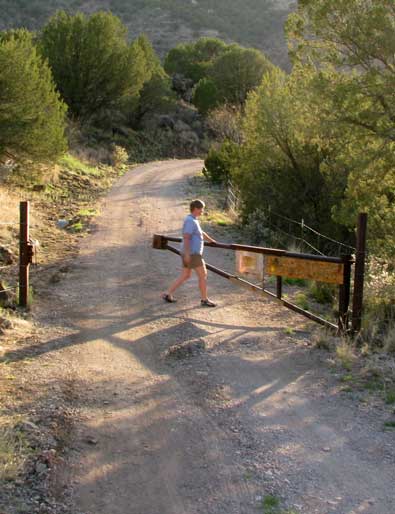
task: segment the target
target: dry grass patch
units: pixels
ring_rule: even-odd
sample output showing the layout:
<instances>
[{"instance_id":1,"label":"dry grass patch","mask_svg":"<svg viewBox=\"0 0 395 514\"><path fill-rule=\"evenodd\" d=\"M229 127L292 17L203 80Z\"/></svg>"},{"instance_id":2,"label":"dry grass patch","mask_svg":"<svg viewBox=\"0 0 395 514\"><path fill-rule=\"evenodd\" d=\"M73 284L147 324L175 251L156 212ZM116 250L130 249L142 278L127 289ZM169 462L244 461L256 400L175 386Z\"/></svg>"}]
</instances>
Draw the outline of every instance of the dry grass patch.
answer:
<instances>
[{"instance_id":1,"label":"dry grass patch","mask_svg":"<svg viewBox=\"0 0 395 514\"><path fill-rule=\"evenodd\" d=\"M356 354L355 356L354 350L350 343L350 342L342 338L336 348L336 356L343 368L350 372L356 359Z\"/></svg>"},{"instance_id":2,"label":"dry grass patch","mask_svg":"<svg viewBox=\"0 0 395 514\"><path fill-rule=\"evenodd\" d=\"M204 218L204 220L208 222L213 223L219 226L229 226L234 224L234 223L230 216L226 213L222 211L214 210L210 210Z\"/></svg>"},{"instance_id":3,"label":"dry grass patch","mask_svg":"<svg viewBox=\"0 0 395 514\"><path fill-rule=\"evenodd\" d=\"M331 351L336 347L337 339L334 335L324 330L319 330L312 334L312 342L315 348L320 350Z\"/></svg>"},{"instance_id":4,"label":"dry grass patch","mask_svg":"<svg viewBox=\"0 0 395 514\"><path fill-rule=\"evenodd\" d=\"M0 481L6 481L15 480L22 471L27 458L28 458L32 451L25 436L14 426L0 426Z\"/></svg>"},{"instance_id":5,"label":"dry grass patch","mask_svg":"<svg viewBox=\"0 0 395 514\"><path fill-rule=\"evenodd\" d=\"M19 231L19 202L23 199L18 195L9 193L5 188L0 188L0 203L1 207L0 212L0 245L11 246L14 250L17 246L17 239ZM11 222L11 226L7 224Z\"/></svg>"}]
</instances>

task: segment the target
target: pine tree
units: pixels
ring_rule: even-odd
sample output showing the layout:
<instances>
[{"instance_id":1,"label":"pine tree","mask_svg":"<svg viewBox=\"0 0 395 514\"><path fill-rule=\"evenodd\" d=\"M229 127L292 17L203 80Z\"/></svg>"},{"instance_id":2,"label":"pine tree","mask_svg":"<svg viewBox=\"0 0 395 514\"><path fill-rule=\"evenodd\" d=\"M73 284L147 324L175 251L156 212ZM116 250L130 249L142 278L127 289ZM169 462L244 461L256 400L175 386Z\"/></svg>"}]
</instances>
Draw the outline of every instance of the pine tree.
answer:
<instances>
[{"instance_id":1,"label":"pine tree","mask_svg":"<svg viewBox=\"0 0 395 514\"><path fill-rule=\"evenodd\" d=\"M116 105L129 92L141 69L141 56L137 55L135 49L127 42L127 29L118 18L110 13L98 12L89 17L81 13L73 16L63 12L59 12L49 21L42 31L40 40L43 54L48 60L53 72L56 83L63 98L69 107L71 114L83 118L98 114L100 110L108 109Z\"/></svg>"},{"instance_id":2,"label":"pine tree","mask_svg":"<svg viewBox=\"0 0 395 514\"><path fill-rule=\"evenodd\" d=\"M257 50L250 48L244 48L237 45L231 45L228 50L215 61L209 74L217 88L219 100L223 103L243 104L247 98L248 93L252 90L256 89L260 84L264 73L270 70L273 66L263 53Z\"/></svg>"},{"instance_id":3,"label":"pine tree","mask_svg":"<svg viewBox=\"0 0 395 514\"><path fill-rule=\"evenodd\" d=\"M0 33L0 155L8 154L16 158L26 157L43 160L53 160L66 151L65 126L66 106L60 99L56 91L51 72L47 64L37 52L30 33L22 30Z\"/></svg>"}]
</instances>

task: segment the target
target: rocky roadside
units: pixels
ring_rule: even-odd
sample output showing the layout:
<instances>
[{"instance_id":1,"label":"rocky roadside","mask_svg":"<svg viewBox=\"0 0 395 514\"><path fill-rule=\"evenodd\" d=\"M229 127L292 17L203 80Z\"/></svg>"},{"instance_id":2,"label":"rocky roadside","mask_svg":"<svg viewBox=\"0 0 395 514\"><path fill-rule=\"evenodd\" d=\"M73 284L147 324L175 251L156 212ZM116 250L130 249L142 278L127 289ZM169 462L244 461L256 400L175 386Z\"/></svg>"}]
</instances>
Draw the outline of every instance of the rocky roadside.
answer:
<instances>
[{"instance_id":1,"label":"rocky roadside","mask_svg":"<svg viewBox=\"0 0 395 514\"><path fill-rule=\"evenodd\" d=\"M106 166L95 167L76 163L78 167L62 166L56 173L56 179L48 183L27 183L17 181L0 187L0 192L7 206L0 222L14 219L15 223L0 231L0 319L0 514L71 514L67 490L56 481L63 466L73 422L77 418L75 395L73 375L67 364L45 354L42 349L47 345L54 345L67 334L67 330L57 318L47 326L39 326L36 315L43 306L54 284L67 277L70 264L77 252L80 240L94 228L94 216L99 212L100 200L120 174L119 170ZM23 312L16 307L16 292L7 290L9 285L17 282L18 226L17 221L18 201L27 198L31 201L32 219L31 237L40 241L37 263L31 270L33 304L31 312ZM52 306L47 303L45 308L50 310Z\"/></svg>"}]
</instances>

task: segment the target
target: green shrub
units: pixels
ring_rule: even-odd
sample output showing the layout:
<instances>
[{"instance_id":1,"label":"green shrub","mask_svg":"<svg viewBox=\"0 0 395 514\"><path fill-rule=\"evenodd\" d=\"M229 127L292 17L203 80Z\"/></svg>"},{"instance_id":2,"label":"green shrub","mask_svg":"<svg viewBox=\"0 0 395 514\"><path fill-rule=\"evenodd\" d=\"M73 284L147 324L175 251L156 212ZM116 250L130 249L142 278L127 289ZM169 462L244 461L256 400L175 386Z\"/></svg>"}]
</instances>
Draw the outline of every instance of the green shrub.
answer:
<instances>
[{"instance_id":1,"label":"green shrub","mask_svg":"<svg viewBox=\"0 0 395 514\"><path fill-rule=\"evenodd\" d=\"M239 146L229 141L225 141L218 149L213 146L210 150L208 155L205 161L205 165L203 169L203 173L207 179L215 183L225 183L230 178L233 165L237 161L239 154Z\"/></svg>"},{"instance_id":2,"label":"green shrub","mask_svg":"<svg viewBox=\"0 0 395 514\"><path fill-rule=\"evenodd\" d=\"M193 43L180 44L171 50L166 57L164 66L167 73L171 75L180 74L193 81L194 85L207 76L209 68L214 60L225 51L229 47L222 41L215 38L201 38Z\"/></svg>"},{"instance_id":3,"label":"green shrub","mask_svg":"<svg viewBox=\"0 0 395 514\"><path fill-rule=\"evenodd\" d=\"M295 304L304 310L308 310L309 309L309 305L307 296L305 293L299 292L295 297Z\"/></svg>"},{"instance_id":4,"label":"green shrub","mask_svg":"<svg viewBox=\"0 0 395 514\"><path fill-rule=\"evenodd\" d=\"M264 73L269 71L273 66L263 53L255 49L242 47L234 44L229 46L227 51L222 54L214 61L209 73L209 76L215 84L218 91L218 97L221 103L228 103L237 105L244 104L249 93L260 85Z\"/></svg>"},{"instance_id":5,"label":"green shrub","mask_svg":"<svg viewBox=\"0 0 395 514\"><path fill-rule=\"evenodd\" d=\"M43 29L40 36L40 46L42 53L49 62L58 88L73 115L78 118L100 120L109 111L117 111L126 98L130 104L135 105L144 85L155 76L165 79L166 75L149 41L145 36L141 36L131 44L127 41L127 29L117 17L108 12L96 12L90 16L80 13L73 15L60 11L50 19ZM154 80L155 90L158 86L158 80Z\"/></svg>"},{"instance_id":6,"label":"green shrub","mask_svg":"<svg viewBox=\"0 0 395 514\"><path fill-rule=\"evenodd\" d=\"M124 168L127 163L129 159L129 157L128 153L125 148L122 147L118 145L115 145L113 150L112 157L113 166L120 169Z\"/></svg>"},{"instance_id":7,"label":"green shrub","mask_svg":"<svg viewBox=\"0 0 395 514\"><path fill-rule=\"evenodd\" d=\"M324 304L332 304L334 300L336 293L336 287L331 284L313 281L309 285L309 292L311 296L317 303Z\"/></svg>"},{"instance_id":8,"label":"green shrub","mask_svg":"<svg viewBox=\"0 0 395 514\"><path fill-rule=\"evenodd\" d=\"M15 157L26 158L40 160L55 160L66 151L65 125L66 106L60 100L54 84L51 72L46 62L37 52L30 33L22 30L0 33L0 158L4 151Z\"/></svg>"},{"instance_id":9,"label":"green shrub","mask_svg":"<svg viewBox=\"0 0 395 514\"><path fill-rule=\"evenodd\" d=\"M292 286L305 287L306 285L306 281L305 279L297 278L292 278L286 277L283 279L283 283L287 285Z\"/></svg>"},{"instance_id":10,"label":"green shrub","mask_svg":"<svg viewBox=\"0 0 395 514\"><path fill-rule=\"evenodd\" d=\"M215 108L218 104L218 92L217 88L215 84L212 80L207 78L202 78L194 89L193 99L192 102L197 108L201 114L207 114L211 110Z\"/></svg>"}]
</instances>

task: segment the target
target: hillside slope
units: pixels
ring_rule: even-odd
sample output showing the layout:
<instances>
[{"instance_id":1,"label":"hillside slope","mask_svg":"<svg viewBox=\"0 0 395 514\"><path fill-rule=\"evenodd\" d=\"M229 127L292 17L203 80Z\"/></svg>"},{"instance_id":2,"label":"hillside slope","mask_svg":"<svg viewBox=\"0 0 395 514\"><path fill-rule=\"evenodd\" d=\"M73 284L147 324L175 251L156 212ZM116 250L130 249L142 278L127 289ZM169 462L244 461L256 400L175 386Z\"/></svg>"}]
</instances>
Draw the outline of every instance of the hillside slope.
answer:
<instances>
[{"instance_id":1,"label":"hillside slope","mask_svg":"<svg viewBox=\"0 0 395 514\"><path fill-rule=\"evenodd\" d=\"M242 7L238 0L91 0L0 0L0 29L22 26L35 30L42 25L49 16L59 9L74 11L92 12L101 9L109 10L120 16L129 29L131 38L142 32L147 33L157 50L162 56L178 43L191 40L203 35L213 35L248 46L253 46L264 50L276 64L287 64L287 55L283 27L287 15L297 2L290 0L244 0Z\"/></svg>"}]
</instances>

